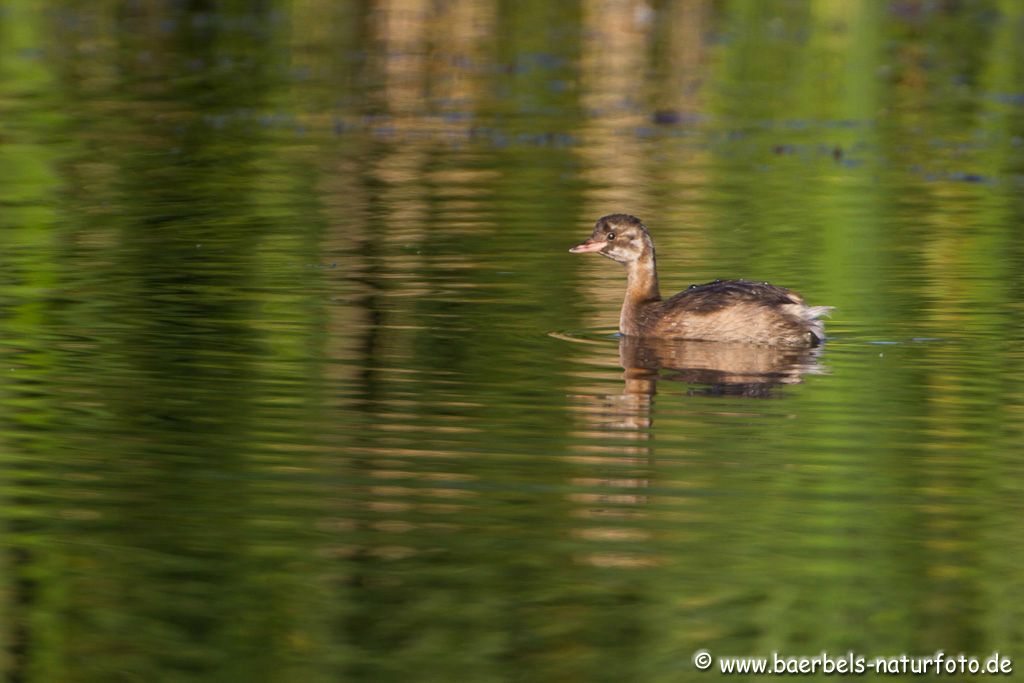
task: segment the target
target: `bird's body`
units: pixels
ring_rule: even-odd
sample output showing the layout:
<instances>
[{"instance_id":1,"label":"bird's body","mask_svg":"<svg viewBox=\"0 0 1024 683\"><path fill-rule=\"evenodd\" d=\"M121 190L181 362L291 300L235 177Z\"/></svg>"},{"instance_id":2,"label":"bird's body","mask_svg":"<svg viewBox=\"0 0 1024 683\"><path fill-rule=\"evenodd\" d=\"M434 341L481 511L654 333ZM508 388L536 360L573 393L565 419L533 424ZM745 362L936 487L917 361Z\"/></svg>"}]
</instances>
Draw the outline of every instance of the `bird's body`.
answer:
<instances>
[{"instance_id":1,"label":"bird's body","mask_svg":"<svg viewBox=\"0 0 1024 683\"><path fill-rule=\"evenodd\" d=\"M636 302L624 308L619 330L624 334L646 337L710 340L788 346L812 346L824 340L824 324L816 317L828 311L818 307L808 307L800 296L790 290L769 284L737 280L722 280L700 285L694 285L666 300L652 300Z\"/></svg>"},{"instance_id":2,"label":"bird's body","mask_svg":"<svg viewBox=\"0 0 1024 683\"><path fill-rule=\"evenodd\" d=\"M575 253L596 252L624 264L627 269L627 289L620 317L620 333L629 336L747 343L778 346L814 346L824 341L824 327L820 317L829 311L831 307L810 307L798 294L782 287L743 280L722 280L693 286L667 299L660 297L653 242L645 227L637 218L624 214L612 214L598 220L591 237L570 250Z\"/></svg>"}]
</instances>

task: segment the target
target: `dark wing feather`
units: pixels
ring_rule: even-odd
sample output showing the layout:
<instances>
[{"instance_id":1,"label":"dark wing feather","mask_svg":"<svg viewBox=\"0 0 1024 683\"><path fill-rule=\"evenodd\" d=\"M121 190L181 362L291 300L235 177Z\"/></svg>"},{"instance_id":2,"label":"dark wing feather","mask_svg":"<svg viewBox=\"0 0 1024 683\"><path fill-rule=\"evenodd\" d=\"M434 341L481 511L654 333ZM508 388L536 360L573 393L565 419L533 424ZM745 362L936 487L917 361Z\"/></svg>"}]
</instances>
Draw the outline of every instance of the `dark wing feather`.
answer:
<instances>
[{"instance_id":1,"label":"dark wing feather","mask_svg":"<svg viewBox=\"0 0 1024 683\"><path fill-rule=\"evenodd\" d=\"M681 309L700 314L707 314L738 303L752 303L770 307L797 304L803 304L803 300L795 293L787 289L766 283L753 282L742 280L717 280L704 284L694 285L667 300L665 305L674 309Z\"/></svg>"}]
</instances>

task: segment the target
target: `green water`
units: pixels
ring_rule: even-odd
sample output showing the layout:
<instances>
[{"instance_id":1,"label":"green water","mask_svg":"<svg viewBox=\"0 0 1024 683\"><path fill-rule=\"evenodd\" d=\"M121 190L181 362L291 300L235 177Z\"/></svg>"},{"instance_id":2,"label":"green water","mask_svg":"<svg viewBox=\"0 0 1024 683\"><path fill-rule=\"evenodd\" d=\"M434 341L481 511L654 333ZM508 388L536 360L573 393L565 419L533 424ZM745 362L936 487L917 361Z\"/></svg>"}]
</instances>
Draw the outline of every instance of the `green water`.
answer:
<instances>
[{"instance_id":1,"label":"green water","mask_svg":"<svg viewBox=\"0 0 1024 683\"><path fill-rule=\"evenodd\" d=\"M1024 659L1024 235L1024 6L1016 2L635 2L353 1L0 0L0 679L18 683L69 681L695 681L716 679L690 663L696 649L727 655L1000 653ZM603 213L637 213L655 236L665 293L721 276L773 281L835 310L821 352L797 355L705 345L637 345L614 336L625 277L614 262L566 253Z\"/></svg>"}]
</instances>

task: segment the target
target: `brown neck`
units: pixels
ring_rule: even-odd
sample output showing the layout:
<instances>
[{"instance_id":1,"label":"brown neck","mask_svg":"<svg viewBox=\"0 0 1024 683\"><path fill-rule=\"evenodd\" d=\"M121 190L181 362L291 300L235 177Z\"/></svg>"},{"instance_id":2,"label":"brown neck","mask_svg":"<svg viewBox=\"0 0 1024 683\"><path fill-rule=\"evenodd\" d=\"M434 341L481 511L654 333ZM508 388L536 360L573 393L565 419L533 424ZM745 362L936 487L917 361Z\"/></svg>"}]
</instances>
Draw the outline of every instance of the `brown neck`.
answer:
<instances>
[{"instance_id":1,"label":"brown neck","mask_svg":"<svg viewBox=\"0 0 1024 683\"><path fill-rule=\"evenodd\" d=\"M637 335L640 330L640 310L643 305L661 300L657 275L655 255L652 247L648 247L638 260L626 264L627 272L627 287L624 301L620 317L620 332L629 335Z\"/></svg>"}]
</instances>

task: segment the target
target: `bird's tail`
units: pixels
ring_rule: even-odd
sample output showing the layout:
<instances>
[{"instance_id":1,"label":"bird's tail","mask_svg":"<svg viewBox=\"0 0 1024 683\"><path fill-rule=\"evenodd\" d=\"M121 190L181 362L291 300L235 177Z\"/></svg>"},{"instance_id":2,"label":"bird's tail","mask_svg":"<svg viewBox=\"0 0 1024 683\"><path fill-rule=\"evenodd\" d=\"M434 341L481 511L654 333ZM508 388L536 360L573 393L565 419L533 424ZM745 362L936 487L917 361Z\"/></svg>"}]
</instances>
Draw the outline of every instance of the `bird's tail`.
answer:
<instances>
[{"instance_id":1,"label":"bird's tail","mask_svg":"<svg viewBox=\"0 0 1024 683\"><path fill-rule=\"evenodd\" d=\"M834 308L831 306L805 306L802 311L802 316L808 324L808 329L815 339L816 344L820 343L825 340L824 323L820 318L823 316L829 316Z\"/></svg>"}]
</instances>

